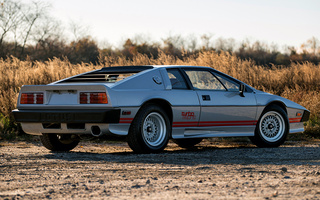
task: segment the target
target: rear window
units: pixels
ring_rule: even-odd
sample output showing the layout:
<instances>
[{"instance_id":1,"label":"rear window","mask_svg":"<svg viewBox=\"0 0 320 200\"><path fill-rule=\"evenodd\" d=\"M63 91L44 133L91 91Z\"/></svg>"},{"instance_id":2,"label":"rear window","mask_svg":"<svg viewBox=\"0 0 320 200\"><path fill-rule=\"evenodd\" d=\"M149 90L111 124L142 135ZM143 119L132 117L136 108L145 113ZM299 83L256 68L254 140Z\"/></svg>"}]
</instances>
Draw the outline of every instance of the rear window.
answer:
<instances>
[{"instance_id":1,"label":"rear window","mask_svg":"<svg viewBox=\"0 0 320 200\"><path fill-rule=\"evenodd\" d=\"M64 83L81 82L85 82L104 83L114 83L120 81L133 75L137 73L134 73L94 73L87 73L89 74L85 74L73 77L68 79L61 82L59 83Z\"/></svg>"},{"instance_id":2,"label":"rear window","mask_svg":"<svg viewBox=\"0 0 320 200\"><path fill-rule=\"evenodd\" d=\"M62 80L63 81L58 81L58 83L88 83L86 82L95 83L114 83L120 81L140 72L146 70L154 68L151 66L118 66L116 67L106 67L99 70L93 71L88 73L82 74Z\"/></svg>"}]
</instances>

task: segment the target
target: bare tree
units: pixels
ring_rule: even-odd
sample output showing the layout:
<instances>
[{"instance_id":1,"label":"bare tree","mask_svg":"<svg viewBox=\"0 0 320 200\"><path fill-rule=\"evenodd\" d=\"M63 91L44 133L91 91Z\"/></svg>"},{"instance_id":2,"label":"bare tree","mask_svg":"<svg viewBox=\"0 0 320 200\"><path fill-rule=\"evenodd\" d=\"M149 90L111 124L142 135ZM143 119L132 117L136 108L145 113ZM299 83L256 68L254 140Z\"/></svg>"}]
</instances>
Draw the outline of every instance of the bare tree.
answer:
<instances>
[{"instance_id":1,"label":"bare tree","mask_svg":"<svg viewBox=\"0 0 320 200\"><path fill-rule=\"evenodd\" d=\"M74 39L72 40L77 41L78 41L83 38L89 37L89 32L90 28L87 26L81 25L81 24L74 21L71 21L69 25L69 28L71 32L73 35Z\"/></svg>"},{"instance_id":2,"label":"bare tree","mask_svg":"<svg viewBox=\"0 0 320 200\"><path fill-rule=\"evenodd\" d=\"M212 47L211 42L211 40L214 34L210 33L206 34L204 34L201 36L202 46L203 49L208 50Z\"/></svg>"},{"instance_id":3,"label":"bare tree","mask_svg":"<svg viewBox=\"0 0 320 200\"><path fill-rule=\"evenodd\" d=\"M57 21L53 19L49 16L43 16L37 24L36 23L33 29L35 29L34 30L31 36L32 40L37 43L45 40L48 38L55 39L59 39L64 38L63 35L63 31L59 21Z\"/></svg>"},{"instance_id":4,"label":"bare tree","mask_svg":"<svg viewBox=\"0 0 320 200\"><path fill-rule=\"evenodd\" d=\"M20 56L24 55L26 45L29 41L31 35L32 35L37 22L43 17L47 15L47 11L50 6L48 4L40 1L34 1L28 4L25 4L18 0L4 0L1 4L0 27L0 47L2 47L5 38L10 40L14 40L15 47L14 48L14 52L15 54L18 47L22 50L20 52Z\"/></svg>"},{"instance_id":5,"label":"bare tree","mask_svg":"<svg viewBox=\"0 0 320 200\"><path fill-rule=\"evenodd\" d=\"M233 52L236 45L236 43L234 39L233 38L229 38L225 39L221 37L219 37L215 42L215 48L218 50L222 51L226 51Z\"/></svg>"},{"instance_id":6,"label":"bare tree","mask_svg":"<svg viewBox=\"0 0 320 200\"><path fill-rule=\"evenodd\" d=\"M188 44L188 49L192 51L190 52L193 52L197 49L198 45L198 41L197 37L193 34L192 34L188 36L187 41L189 41Z\"/></svg>"},{"instance_id":7,"label":"bare tree","mask_svg":"<svg viewBox=\"0 0 320 200\"><path fill-rule=\"evenodd\" d=\"M317 56L318 51L319 53L320 47L320 43L318 39L314 37L311 38L305 43L301 45L302 50L314 55L315 56Z\"/></svg>"},{"instance_id":8,"label":"bare tree","mask_svg":"<svg viewBox=\"0 0 320 200\"><path fill-rule=\"evenodd\" d=\"M25 48L25 46L28 40L32 30L35 25L36 21L39 21L40 18L44 16L45 16L46 12L49 7L49 5L39 1L35 1L30 5L26 5L24 9L22 11L23 16L24 24L21 34L23 40L22 43L21 55L23 56Z\"/></svg>"},{"instance_id":9,"label":"bare tree","mask_svg":"<svg viewBox=\"0 0 320 200\"><path fill-rule=\"evenodd\" d=\"M0 49L1 49L5 37L12 31L22 23L22 19L23 17L21 13L21 6L17 1L11 0L4 0L1 4L0 27L0 31L1 29L0 36Z\"/></svg>"}]
</instances>

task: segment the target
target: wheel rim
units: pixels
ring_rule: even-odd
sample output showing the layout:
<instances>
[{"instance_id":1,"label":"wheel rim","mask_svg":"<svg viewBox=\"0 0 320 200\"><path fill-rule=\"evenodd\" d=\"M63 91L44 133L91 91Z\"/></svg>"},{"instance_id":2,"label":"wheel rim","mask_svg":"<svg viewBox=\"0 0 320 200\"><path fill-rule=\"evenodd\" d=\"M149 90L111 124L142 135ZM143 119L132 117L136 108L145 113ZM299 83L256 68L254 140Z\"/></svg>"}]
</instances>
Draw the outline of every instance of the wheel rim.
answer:
<instances>
[{"instance_id":1,"label":"wheel rim","mask_svg":"<svg viewBox=\"0 0 320 200\"><path fill-rule=\"evenodd\" d=\"M149 146L156 147L162 144L165 139L166 135L166 126L164 118L158 113L156 112L151 112L145 119L143 125L143 137L145 141Z\"/></svg>"},{"instance_id":2,"label":"wheel rim","mask_svg":"<svg viewBox=\"0 0 320 200\"><path fill-rule=\"evenodd\" d=\"M266 141L271 142L276 142L284 135L285 131L285 122L283 117L277 112L273 111L269 111L263 115L260 121L259 126L260 132L262 136Z\"/></svg>"}]
</instances>

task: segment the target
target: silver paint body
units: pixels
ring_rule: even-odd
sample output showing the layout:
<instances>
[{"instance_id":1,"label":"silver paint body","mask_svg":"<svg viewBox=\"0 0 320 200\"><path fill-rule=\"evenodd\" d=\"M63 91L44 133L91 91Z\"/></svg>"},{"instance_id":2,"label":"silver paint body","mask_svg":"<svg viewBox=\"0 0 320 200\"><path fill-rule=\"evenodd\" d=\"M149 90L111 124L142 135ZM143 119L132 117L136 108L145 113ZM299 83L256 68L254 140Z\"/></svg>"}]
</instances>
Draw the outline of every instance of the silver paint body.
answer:
<instances>
[{"instance_id":1,"label":"silver paint body","mask_svg":"<svg viewBox=\"0 0 320 200\"><path fill-rule=\"evenodd\" d=\"M103 133L110 133L118 135L127 135L131 123L142 105L149 101L156 99L166 101L170 106L172 110L172 138L193 138L249 136L253 136L256 128L256 124L266 106L273 102L284 104L289 120L296 118L297 111L302 113L306 109L300 105L284 98L257 90L247 85L253 92L245 92L242 98L237 91L184 90L173 89L166 69L183 67L184 68L196 68L193 66L154 66L154 68L146 70L115 83L71 83L65 84L60 81L47 85L31 86L23 86L19 95L17 108L20 110L29 109L35 110L42 109L92 109L119 108L123 111L130 111L131 115L124 115L121 111L120 123L112 124L90 124L86 123L84 129L68 129L66 124L62 123L60 129L44 129L41 123L22 123L22 128L26 133L34 135L40 135L44 133L73 134L90 134L91 126L99 126ZM108 97L108 104L79 104L79 92L106 92ZM33 105L20 104L20 95L24 92L44 92L44 105ZM290 123L290 133L302 132L304 127L302 122ZM210 95L210 101L203 101L201 95ZM200 69L212 69L207 67L196 67Z\"/></svg>"}]
</instances>

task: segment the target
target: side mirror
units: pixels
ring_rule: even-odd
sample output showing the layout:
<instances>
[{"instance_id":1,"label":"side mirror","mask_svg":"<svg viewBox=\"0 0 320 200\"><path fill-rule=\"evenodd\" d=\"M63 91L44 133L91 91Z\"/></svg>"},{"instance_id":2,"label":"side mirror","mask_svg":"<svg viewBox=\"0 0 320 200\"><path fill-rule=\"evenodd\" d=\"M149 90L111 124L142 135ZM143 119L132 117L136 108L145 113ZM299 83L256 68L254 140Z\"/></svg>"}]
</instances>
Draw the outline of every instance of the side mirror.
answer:
<instances>
[{"instance_id":1,"label":"side mirror","mask_svg":"<svg viewBox=\"0 0 320 200\"><path fill-rule=\"evenodd\" d=\"M245 89L245 85L244 84L240 84L239 93L239 95L242 97L246 97L244 95Z\"/></svg>"}]
</instances>

